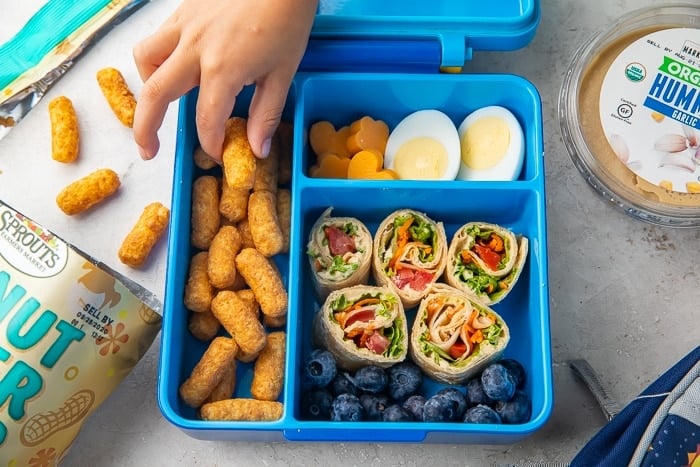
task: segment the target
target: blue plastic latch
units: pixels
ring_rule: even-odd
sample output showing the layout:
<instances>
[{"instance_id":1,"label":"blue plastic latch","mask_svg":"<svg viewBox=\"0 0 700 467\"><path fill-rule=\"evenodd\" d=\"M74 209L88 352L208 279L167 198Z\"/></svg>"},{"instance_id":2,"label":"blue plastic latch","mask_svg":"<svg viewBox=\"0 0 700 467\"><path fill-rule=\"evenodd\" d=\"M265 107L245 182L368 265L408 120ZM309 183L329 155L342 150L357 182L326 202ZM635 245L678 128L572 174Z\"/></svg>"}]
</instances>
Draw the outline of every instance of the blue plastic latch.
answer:
<instances>
[{"instance_id":1,"label":"blue plastic latch","mask_svg":"<svg viewBox=\"0 0 700 467\"><path fill-rule=\"evenodd\" d=\"M472 48L466 46L466 40L464 35L460 34L443 34L440 35L440 39L442 46L442 50L441 67L463 67L466 61L471 60L472 56Z\"/></svg>"}]
</instances>

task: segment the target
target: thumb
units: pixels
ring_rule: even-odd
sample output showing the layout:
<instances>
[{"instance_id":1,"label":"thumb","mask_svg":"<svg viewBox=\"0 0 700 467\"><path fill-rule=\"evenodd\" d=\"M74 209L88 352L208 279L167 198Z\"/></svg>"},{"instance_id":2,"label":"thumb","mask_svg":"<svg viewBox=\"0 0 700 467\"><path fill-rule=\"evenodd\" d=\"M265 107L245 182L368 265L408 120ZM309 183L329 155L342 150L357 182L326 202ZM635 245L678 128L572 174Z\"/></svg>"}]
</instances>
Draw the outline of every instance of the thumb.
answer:
<instances>
[{"instance_id":1,"label":"thumb","mask_svg":"<svg viewBox=\"0 0 700 467\"><path fill-rule=\"evenodd\" d=\"M256 84L256 88L250 105L248 122L247 127L249 143L257 157L264 158L268 156L270 149L272 139L280 121L287 97L290 82L283 83L273 80L267 79Z\"/></svg>"}]
</instances>

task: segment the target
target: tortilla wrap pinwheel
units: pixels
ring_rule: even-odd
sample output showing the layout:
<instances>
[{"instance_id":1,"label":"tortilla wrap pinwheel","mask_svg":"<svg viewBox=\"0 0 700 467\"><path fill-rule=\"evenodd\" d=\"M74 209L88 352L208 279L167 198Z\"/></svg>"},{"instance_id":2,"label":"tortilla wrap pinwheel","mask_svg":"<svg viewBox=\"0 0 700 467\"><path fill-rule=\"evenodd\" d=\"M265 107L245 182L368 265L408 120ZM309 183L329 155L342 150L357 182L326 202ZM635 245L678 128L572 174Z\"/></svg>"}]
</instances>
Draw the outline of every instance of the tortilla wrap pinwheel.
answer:
<instances>
[{"instance_id":1,"label":"tortilla wrap pinwheel","mask_svg":"<svg viewBox=\"0 0 700 467\"><path fill-rule=\"evenodd\" d=\"M321 309L315 315L313 326L313 343L318 347L325 348L333 354L339 367L348 371L353 371L363 366L372 365L387 368L404 360L408 351L408 331L406 317L400 300L393 290L385 287L359 285L334 291L329 294Z\"/></svg>"},{"instance_id":2,"label":"tortilla wrap pinwheel","mask_svg":"<svg viewBox=\"0 0 700 467\"><path fill-rule=\"evenodd\" d=\"M409 345L410 357L428 376L437 381L448 384L455 384L463 382L478 374L488 364L500 358L510 339L509 330L503 318L490 308L471 298L461 291L442 283L430 285L430 289L420 304L411 331Z\"/></svg>"},{"instance_id":3,"label":"tortilla wrap pinwheel","mask_svg":"<svg viewBox=\"0 0 700 467\"><path fill-rule=\"evenodd\" d=\"M499 225L483 222L471 222L459 227L450 243L445 276L445 281L450 285L465 292L472 297L487 305L495 305L504 299L514 287L522 271L527 258L528 248L528 239L523 236L516 236L512 231Z\"/></svg>"},{"instance_id":4,"label":"tortilla wrap pinwheel","mask_svg":"<svg viewBox=\"0 0 700 467\"><path fill-rule=\"evenodd\" d=\"M443 273L447 262L447 241L443 224L432 220L425 214L409 209L400 209L392 213L383 220L376 232L373 243L373 276L377 285L395 287L405 309L416 306L428 290L429 285L437 281Z\"/></svg>"},{"instance_id":5,"label":"tortilla wrap pinwheel","mask_svg":"<svg viewBox=\"0 0 700 467\"><path fill-rule=\"evenodd\" d=\"M307 252L312 274L312 282L318 298L322 303L331 291L360 284L366 284L371 268L372 246L372 236L366 226L359 220L353 217L331 217L332 207L328 207L311 228L307 245Z\"/></svg>"}]
</instances>

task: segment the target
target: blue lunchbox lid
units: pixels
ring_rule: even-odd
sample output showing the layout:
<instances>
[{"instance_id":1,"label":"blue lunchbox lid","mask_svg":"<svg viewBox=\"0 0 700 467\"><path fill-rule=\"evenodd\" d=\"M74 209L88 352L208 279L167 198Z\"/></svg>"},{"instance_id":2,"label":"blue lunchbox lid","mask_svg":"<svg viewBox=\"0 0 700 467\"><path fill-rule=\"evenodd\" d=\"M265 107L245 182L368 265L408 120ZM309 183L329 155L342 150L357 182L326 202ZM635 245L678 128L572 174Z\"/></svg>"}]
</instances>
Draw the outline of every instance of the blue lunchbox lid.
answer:
<instances>
[{"instance_id":1,"label":"blue lunchbox lid","mask_svg":"<svg viewBox=\"0 0 700 467\"><path fill-rule=\"evenodd\" d=\"M400 71L432 69L439 67L460 67L470 59L474 50L514 50L525 46L532 40L540 21L540 0L500 0L496 1L454 0L320 0L308 47L299 69L309 71L340 70L390 70L399 67Z\"/></svg>"}]
</instances>

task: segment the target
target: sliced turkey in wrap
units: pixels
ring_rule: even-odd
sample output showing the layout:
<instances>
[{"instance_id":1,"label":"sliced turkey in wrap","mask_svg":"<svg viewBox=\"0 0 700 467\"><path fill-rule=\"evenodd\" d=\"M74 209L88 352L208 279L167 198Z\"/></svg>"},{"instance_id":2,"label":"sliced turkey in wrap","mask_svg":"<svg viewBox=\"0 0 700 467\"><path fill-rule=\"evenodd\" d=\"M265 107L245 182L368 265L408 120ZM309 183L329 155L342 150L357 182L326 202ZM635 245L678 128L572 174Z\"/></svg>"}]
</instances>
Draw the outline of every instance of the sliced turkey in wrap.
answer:
<instances>
[{"instance_id":1,"label":"sliced turkey in wrap","mask_svg":"<svg viewBox=\"0 0 700 467\"><path fill-rule=\"evenodd\" d=\"M437 281L443 273L447 262L447 241L443 224L432 220L426 215L410 209L402 209L394 212L384 219L376 232L373 243L373 277L378 285L395 287L405 309L415 307L426 293L429 285Z\"/></svg>"},{"instance_id":2,"label":"sliced turkey in wrap","mask_svg":"<svg viewBox=\"0 0 700 467\"><path fill-rule=\"evenodd\" d=\"M522 271L527 258L528 242L526 237L516 235L508 229L498 225L482 222L470 222L459 228L450 243L445 278L447 283L488 305L493 305L503 300L515 285Z\"/></svg>"},{"instance_id":3,"label":"sliced turkey in wrap","mask_svg":"<svg viewBox=\"0 0 700 467\"><path fill-rule=\"evenodd\" d=\"M461 383L478 374L488 364L500 358L509 341L510 335L506 323L495 311L471 298L461 291L444 284L434 284L421 302L411 331L409 348L411 357L426 375L437 381L448 384Z\"/></svg>"},{"instance_id":4,"label":"sliced turkey in wrap","mask_svg":"<svg viewBox=\"0 0 700 467\"><path fill-rule=\"evenodd\" d=\"M313 327L313 340L315 345L328 350L336 357L337 366L350 372L369 364L387 368L404 360L408 351L408 332L406 319L403 307L397 295L390 288L359 285L334 291L329 294L321 309L315 315Z\"/></svg>"},{"instance_id":5,"label":"sliced turkey in wrap","mask_svg":"<svg viewBox=\"0 0 700 467\"><path fill-rule=\"evenodd\" d=\"M322 303L331 291L359 284L366 284L371 268L372 246L372 237L366 226L359 220L353 217L330 217L333 207L328 207L315 223L310 232L307 247L307 253L312 273L312 281L318 298Z\"/></svg>"}]
</instances>

